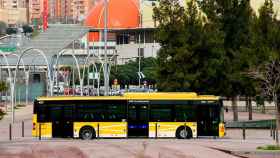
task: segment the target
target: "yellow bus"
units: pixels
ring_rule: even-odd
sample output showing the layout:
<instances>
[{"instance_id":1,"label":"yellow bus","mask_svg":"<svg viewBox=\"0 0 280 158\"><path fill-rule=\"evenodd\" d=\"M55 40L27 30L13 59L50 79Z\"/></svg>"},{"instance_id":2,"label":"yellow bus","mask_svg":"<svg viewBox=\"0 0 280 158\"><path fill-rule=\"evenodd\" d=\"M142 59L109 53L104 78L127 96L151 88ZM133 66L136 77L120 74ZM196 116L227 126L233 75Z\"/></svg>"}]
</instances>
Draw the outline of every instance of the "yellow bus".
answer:
<instances>
[{"instance_id":1,"label":"yellow bus","mask_svg":"<svg viewBox=\"0 0 280 158\"><path fill-rule=\"evenodd\" d=\"M223 117L223 106L220 97L209 95L198 95L195 93L184 93L168 92L166 93L127 93L121 96L67 96L45 97L40 97L35 100L34 104L33 125L32 136L48 138L63 137L87 139L100 138L128 138L132 137L155 138L171 137L182 139L196 138L200 136L208 136L223 137L225 133Z\"/></svg>"}]
</instances>

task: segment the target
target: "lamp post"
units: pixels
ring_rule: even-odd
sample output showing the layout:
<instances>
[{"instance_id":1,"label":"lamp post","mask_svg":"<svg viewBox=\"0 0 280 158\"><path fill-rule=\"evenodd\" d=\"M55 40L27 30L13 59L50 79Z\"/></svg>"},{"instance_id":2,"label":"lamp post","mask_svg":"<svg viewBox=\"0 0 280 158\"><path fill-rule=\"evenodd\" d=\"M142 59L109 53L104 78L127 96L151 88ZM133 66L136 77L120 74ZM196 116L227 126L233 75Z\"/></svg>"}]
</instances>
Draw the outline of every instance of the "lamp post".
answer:
<instances>
[{"instance_id":1,"label":"lamp post","mask_svg":"<svg viewBox=\"0 0 280 158\"><path fill-rule=\"evenodd\" d=\"M138 51L138 74L139 78L138 83L139 81L139 88L141 88L141 74L140 76L141 70L141 54L140 56L141 52L140 43L141 39L140 32L139 33L139 41L137 42L139 42L138 46L139 44Z\"/></svg>"},{"instance_id":2,"label":"lamp post","mask_svg":"<svg viewBox=\"0 0 280 158\"><path fill-rule=\"evenodd\" d=\"M109 89L109 82L108 65L107 48L107 41L108 25L108 0L105 0L104 3L104 56L105 60L104 65L104 84L105 92L105 96L108 95Z\"/></svg>"}]
</instances>

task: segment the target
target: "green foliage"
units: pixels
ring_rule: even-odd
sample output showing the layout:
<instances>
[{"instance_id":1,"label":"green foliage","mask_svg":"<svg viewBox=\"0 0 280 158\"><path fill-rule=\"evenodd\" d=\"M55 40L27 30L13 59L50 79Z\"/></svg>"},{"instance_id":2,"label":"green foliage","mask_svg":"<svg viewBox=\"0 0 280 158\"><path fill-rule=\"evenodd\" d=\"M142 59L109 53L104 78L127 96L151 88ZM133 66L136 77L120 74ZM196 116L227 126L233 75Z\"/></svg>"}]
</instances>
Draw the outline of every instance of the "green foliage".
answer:
<instances>
[{"instance_id":1,"label":"green foliage","mask_svg":"<svg viewBox=\"0 0 280 158\"><path fill-rule=\"evenodd\" d=\"M34 38L40 34L40 33L36 28L32 33L31 38Z\"/></svg>"},{"instance_id":2,"label":"green foliage","mask_svg":"<svg viewBox=\"0 0 280 158\"><path fill-rule=\"evenodd\" d=\"M239 95L255 96L256 92L255 86L258 84L245 73L261 62L257 60L267 59L267 55L263 53L261 59L259 54L255 53L257 37L255 34L255 21L257 18L254 14L250 6L250 2L246 0L206 0L197 2L194 0L188 1L186 9L180 6L178 0L162 0L154 10L154 18L159 24L157 31L158 40L162 46L158 55L157 69L158 89L165 91L194 91L202 93L209 93L232 97ZM197 3L202 12L202 16L197 6Z\"/></svg>"},{"instance_id":3,"label":"green foliage","mask_svg":"<svg viewBox=\"0 0 280 158\"><path fill-rule=\"evenodd\" d=\"M6 29L6 33L9 35L18 33L17 32L17 28L12 28L10 27Z\"/></svg>"},{"instance_id":4,"label":"green foliage","mask_svg":"<svg viewBox=\"0 0 280 158\"><path fill-rule=\"evenodd\" d=\"M24 104L17 104L16 106L17 108L26 107L26 105Z\"/></svg>"},{"instance_id":5,"label":"green foliage","mask_svg":"<svg viewBox=\"0 0 280 158\"><path fill-rule=\"evenodd\" d=\"M224 2L217 0L217 3L221 6L216 9L222 8L221 14L218 14L219 18L220 28L224 33L224 46L225 54L224 70L223 70L226 77L224 81L226 86L222 92L222 94L227 96L232 97L239 95L243 93L244 94L245 89L252 87L250 79L244 74L250 67L250 60L253 53L252 48L253 48L252 41L252 37L251 25L253 16L249 1L245 0L227 0Z\"/></svg>"},{"instance_id":6,"label":"green foliage","mask_svg":"<svg viewBox=\"0 0 280 158\"><path fill-rule=\"evenodd\" d=\"M110 75L111 82L112 84L114 79L118 79L119 84L123 85L122 86L131 84L136 85L138 85L138 76L137 74L139 65L138 60L139 62L138 58L135 60L130 60L127 64L114 66L111 70L111 77ZM149 84L155 84L155 67L156 59L151 57L147 58L141 58L141 62L140 60L141 66L141 70L146 77L143 80L142 78L142 82L144 80L148 81Z\"/></svg>"},{"instance_id":7,"label":"green foliage","mask_svg":"<svg viewBox=\"0 0 280 158\"><path fill-rule=\"evenodd\" d=\"M280 146L278 145L268 145L266 146L260 146L256 148L259 150L280 150Z\"/></svg>"},{"instance_id":8,"label":"green foliage","mask_svg":"<svg viewBox=\"0 0 280 158\"><path fill-rule=\"evenodd\" d=\"M31 26L27 25L23 25L22 30L23 28L23 32L24 34L31 33L33 32L33 28Z\"/></svg>"},{"instance_id":9,"label":"green foliage","mask_svg":"<svg viewBox=\"0 0 280 158\"><path fill-rule=\"evenodd\" d=\"M6 82L2 81L0 81L0 92L4 92L8 90L8 86Z\"/></svg>"},{"instance_id":10,"label":"green foliage","mask_svg":"<svg viewBox=\"0 0 280 158\"><path fill-rule=\"evenodd\" d=\"M6 113L1 109L0 110L0 120L3 118Z\"/></svg>"},{"instance_id":11,"label":"green foliage","mask_svg":"<svg viewBox=\"0 0 280 158\"><path fill-rule=\"evenodd\" d=\"M253 26L254 35L254 51L255 53L254 68L258 70L259 71L265 71L266 68L268 63L275 60L279 60L280 46L279 47L280 37L280 33L279 22L276 18L276 15L273 10L273 4L271 0L265 0L265 1L262 7L258 10L259 14L259 18L255 18ZM257 87L257 91L260 95L264 95L262 94L265 83L261 82L263 81L259 81L256 83L260 86Z\"/></svg>"},{"instance_id":12,"label":"green foliage","mask_svg":"<svg viewBox=\"0 0 280 158\"><path fill-rule=\"evenodd\" d=\"M224 35L217 27L215 23L205 21L198 9L196 2L193 0L187 3L187 7L186 10L179 5L177 1L163 0L154 11L154 17L159 23L157 34L158 39L162 47L159 52L158 56L157 69L158 88L163 91L194 91L204 93L211 91L217 93L222 86L220 83L223 79L224 75L220 73L223 68L222 65L224 60L223 41ZM213 84L217 85L219 83L219 87L214 87Z\"/></svg>"}]
</instances>

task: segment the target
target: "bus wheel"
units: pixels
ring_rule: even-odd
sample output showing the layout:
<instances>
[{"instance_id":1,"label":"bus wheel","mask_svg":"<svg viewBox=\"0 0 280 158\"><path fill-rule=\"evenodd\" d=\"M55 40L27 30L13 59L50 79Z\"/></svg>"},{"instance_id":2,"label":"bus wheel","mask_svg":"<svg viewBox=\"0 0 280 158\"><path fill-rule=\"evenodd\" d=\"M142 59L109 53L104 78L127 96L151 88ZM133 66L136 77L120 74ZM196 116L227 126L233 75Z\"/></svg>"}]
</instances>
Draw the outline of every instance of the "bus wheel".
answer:
<instances>
[{"instance_id":1,"label":"bus wheel","mask_svg":"<svg viewBox=\"0 0 280 158\"><path fill-rule=\"evenodd\" d=\"M192 138L192 130L188 127L187 127L182 126L178 128L176 132L176 137L179 139L188 139Z\"/></svg>"},{"instance_id":2,"label":"bus wheel","mask_svg":"<svg viewBox=\"0 0 280 158\"><path fill-rule=\"evenodd\" d=\"M86 126L82 128L81 129L79 134L81 139L85 140L89 140L95 138L95 132L93 128L89 126Z\"/></svg>"}]
</instances>

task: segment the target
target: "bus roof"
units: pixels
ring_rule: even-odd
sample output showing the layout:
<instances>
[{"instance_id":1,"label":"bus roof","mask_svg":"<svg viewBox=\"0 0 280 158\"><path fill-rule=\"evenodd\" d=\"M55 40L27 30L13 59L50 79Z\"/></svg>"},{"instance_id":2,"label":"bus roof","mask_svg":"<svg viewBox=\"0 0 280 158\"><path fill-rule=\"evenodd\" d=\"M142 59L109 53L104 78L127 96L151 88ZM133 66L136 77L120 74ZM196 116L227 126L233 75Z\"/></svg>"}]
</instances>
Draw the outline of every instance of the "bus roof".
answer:
<instances>
[{"instance_id":1,"label":"bus roof","mask_svg":"<svg viewBox=\"0 0 280 158\"><path fill-rule=\"evenodd\" d=\"M37 100L40 101L57 101L76 100L219 100L220 97L212 95L197 95L196 93L190 92L160 92L158 93L125 93L124 95L120 96L62 96L42 97L38 97Z\"/></svg>"}]
</instances>

